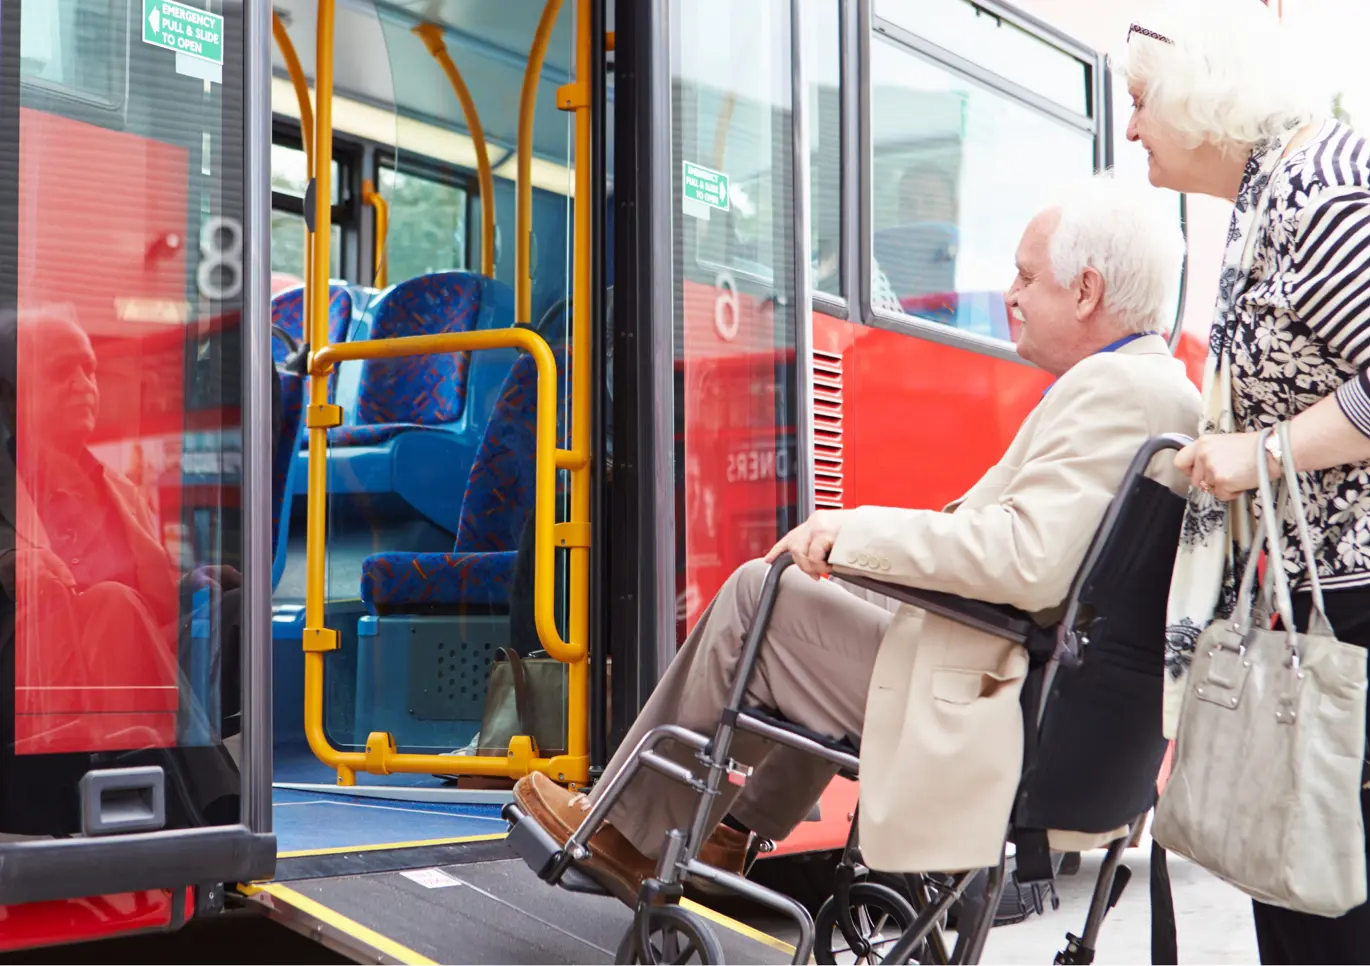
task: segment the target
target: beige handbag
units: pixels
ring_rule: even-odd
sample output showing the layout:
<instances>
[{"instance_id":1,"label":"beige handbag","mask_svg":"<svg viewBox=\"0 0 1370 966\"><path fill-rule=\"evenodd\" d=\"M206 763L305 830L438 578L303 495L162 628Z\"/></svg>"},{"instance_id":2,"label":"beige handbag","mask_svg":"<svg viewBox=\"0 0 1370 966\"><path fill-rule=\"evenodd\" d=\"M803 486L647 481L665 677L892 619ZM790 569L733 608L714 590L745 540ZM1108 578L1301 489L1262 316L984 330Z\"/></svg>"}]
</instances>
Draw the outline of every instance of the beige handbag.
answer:
<instances>
[{"instance_id":1,"label":"beige handbag","mask_svg":"<svg viewBox=\"0 0 1370 966\"><path fill-rule=\"evenodd\" d=\"M541 652L522 658L510 648L500 648L491 666L485 707L475 753L481 756L506 756L511 738L521 734L533 739L535 754L543 758L566 754L568 672L566 664Z\"/></svg>"},{"instance_id":2,"label":"beige handbag","mask_svg":"<svg viewBox=\"0 0 1370 966\"><path fill-rule=\"evenodd\" d=\"M1244 572L1236 612L1231 620L1211 623L1199 639L1178 726L1173 771L1157 806L1152 836L1160 846L1185 856L1264 904L1334 918L1367 901L1364 837L1361 808L1362 766L1365 753L1367 650L1337 641L1326 615L1286 423L1280 427L1287 509L1297 522L1314 605L1307 633L1295 633L1289 581L1284 569L1281 533L1264 445L1270 429L1259 435L1261 519ZM1252 598L1263 533L1269 550L1266 579L1253 615ZM1271 583L1284 630L1271 630Z\"/></svg>"}]
</instances>

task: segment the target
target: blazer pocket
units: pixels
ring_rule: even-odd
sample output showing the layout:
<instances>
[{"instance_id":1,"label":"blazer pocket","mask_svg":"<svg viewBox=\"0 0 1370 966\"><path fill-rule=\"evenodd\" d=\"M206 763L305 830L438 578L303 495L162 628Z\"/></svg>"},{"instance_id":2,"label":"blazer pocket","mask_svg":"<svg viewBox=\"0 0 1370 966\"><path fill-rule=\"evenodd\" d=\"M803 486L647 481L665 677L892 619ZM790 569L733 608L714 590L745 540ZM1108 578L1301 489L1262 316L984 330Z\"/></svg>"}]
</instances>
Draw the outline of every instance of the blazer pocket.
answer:
<instances>
[{"instance_id":1,"label":"blazer pocket","mask_svg":"<svg viewBox=\"0 0 1370 966\"><path fill-rule=\"evenodd\" d=\"M1005 674L997 671L947 667L933 668L932 677L932 693L935 700L957 705L969 705L980 699L993 697L1020 680L1023 675L1016 673Z\"/></svg>"}]
</instances>

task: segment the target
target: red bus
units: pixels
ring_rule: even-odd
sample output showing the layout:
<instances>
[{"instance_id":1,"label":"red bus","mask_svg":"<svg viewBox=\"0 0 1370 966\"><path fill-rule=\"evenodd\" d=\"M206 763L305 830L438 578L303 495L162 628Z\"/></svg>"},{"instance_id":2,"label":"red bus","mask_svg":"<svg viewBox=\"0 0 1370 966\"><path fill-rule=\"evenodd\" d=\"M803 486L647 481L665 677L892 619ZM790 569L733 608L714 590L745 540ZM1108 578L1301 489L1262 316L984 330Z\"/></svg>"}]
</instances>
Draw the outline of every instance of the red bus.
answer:
<instances>
[{"instance_id":1,"label":"red bus","mask_svg":"<svg viewBox=\"0 0 1370 966\"><path fill-rule=\"evenodd\" d=\"M1128 100L1103 53L1127 33L1121 14L1091 3L1038 0L614 0L488 5L302 0L0 0L0 193L0 394L12 466L0 469L0 600L0 952L180 926L243 905L359 959L513 961L538 954L576 961L622 933L622 911L537 887L503 850L499 809L514 778L535 768L575 785L591 783L720 583L816 507L946 504L998 457L1047 382L1016 357L1002 299L1022 225L1072 180L1107 167L1144 178L1121 142ZM566 663L564 716L532 738L494 747L481 732L492 655L506 645ZM754 871L817 887L849 824L857 787L837 780L814 815ZM1196 259L1176 300L1175 345L1198 373L1211 267ZM1223 212L1155 193L1197 242L1211 236ZM394 360L386 347L401 336L429 336L428 353ZM728 937L761 959L784 954L741 926ZM539 392L555 396L554 418L537 427Z\"/></svg>"}]
</instances>

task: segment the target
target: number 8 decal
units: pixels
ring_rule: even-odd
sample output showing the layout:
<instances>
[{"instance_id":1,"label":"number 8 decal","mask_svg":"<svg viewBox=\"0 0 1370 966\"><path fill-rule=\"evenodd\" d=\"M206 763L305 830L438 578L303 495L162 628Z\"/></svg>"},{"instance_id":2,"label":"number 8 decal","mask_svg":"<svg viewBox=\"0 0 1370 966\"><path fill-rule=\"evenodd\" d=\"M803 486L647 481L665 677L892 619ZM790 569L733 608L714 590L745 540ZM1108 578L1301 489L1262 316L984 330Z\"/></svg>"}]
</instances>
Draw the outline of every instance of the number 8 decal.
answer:
<instances>
[{"instance_id":1,"label":"number 8 decal","mask_svg":"<svg viewBox=\"0 0 1370 966\"><path fill-rule=\"evenodd\" d=\"M236 297L241 293L243 278L242 254L243 236L241 225L237 220L220 216L214 216L207 219L201 227L199 245L201 257L197 272L197 283L200 294L207 299L225 301Z\"/></svg>"}]
</instances>

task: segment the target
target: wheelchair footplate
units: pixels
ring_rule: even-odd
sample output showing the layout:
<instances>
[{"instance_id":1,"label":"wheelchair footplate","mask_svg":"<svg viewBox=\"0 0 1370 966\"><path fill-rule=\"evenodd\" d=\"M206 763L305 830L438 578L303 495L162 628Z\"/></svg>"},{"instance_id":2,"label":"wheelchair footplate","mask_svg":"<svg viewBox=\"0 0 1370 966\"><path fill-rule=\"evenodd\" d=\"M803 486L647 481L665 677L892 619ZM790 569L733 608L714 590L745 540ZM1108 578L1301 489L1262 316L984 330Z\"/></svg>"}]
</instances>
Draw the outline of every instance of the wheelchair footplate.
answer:
<instances>
[{"instance_id":1,"label":"wheelchair footplate","mask_svg":"<svg viewBox=\"0 0 1370 966\"><path fill-rule=\"evenodd\" d=\"M608 896L609 892L570 862L557 877L556 872L564 851L565 843L558 841L531 816L527 815L513 803L507 803L502 810L502 816L511 824L505 842L541 880L577 893Z\"/></svg>"}]
</instances>

